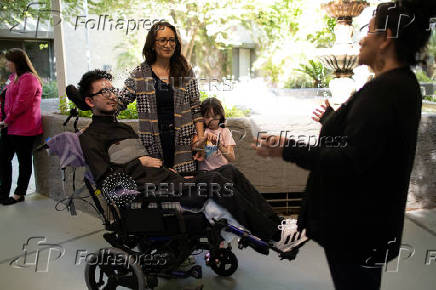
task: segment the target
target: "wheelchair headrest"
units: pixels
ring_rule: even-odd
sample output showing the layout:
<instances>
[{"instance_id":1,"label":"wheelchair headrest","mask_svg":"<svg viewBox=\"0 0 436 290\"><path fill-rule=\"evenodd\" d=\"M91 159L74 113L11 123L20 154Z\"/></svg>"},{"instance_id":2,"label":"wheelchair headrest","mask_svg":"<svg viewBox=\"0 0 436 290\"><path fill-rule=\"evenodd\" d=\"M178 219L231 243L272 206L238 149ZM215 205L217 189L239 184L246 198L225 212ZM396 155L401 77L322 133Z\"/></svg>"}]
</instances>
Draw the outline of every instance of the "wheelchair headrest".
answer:
<instances>
[{"instance_id":1,"label":"wheelchair headrest","mask_svg":"<svg viewBox=\"0 0 436 290\"><path fill-rule=\"evenodd\" d=\"M79 109L83 111L88 111L92 109L86 104L86 103L84 99L80 94L78 89L73 85L68 85L66 88L66 94L69 100L71 100Z\"/></svg>"}]
</instances>

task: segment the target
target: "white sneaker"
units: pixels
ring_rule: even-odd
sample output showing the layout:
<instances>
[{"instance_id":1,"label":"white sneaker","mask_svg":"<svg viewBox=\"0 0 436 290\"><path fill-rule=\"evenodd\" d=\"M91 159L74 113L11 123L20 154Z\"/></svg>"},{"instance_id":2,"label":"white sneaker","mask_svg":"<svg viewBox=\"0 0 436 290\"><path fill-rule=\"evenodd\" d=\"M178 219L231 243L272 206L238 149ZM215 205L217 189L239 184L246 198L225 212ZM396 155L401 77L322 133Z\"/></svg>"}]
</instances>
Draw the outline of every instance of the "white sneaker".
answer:
<instances>
[{"instance_id":1,"label":"white sneaker","mask_svg":"<svg viewBox=\"0 0 436 290\"><path fill-rule=\"evenodd\" d=\"M282 221L281 225L278 226L281 231L281 240L273 244L278 249L283 252L288 252L300 245L308 240L305 229L301 232L297 231L297 220L293 219L286 219Z\"/></svg>"}]
</instances>

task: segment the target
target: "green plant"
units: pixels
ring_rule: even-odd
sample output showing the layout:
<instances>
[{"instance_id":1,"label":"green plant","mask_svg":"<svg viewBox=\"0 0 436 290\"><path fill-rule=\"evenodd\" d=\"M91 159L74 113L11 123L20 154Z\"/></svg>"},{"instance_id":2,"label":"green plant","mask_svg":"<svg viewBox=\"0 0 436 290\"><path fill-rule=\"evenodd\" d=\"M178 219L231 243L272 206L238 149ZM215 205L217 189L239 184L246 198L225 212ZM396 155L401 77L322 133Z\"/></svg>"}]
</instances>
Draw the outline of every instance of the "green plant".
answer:
<instances>
[{"instance_id":1,"label":"green plant","mask_svg":"<svg viewBox=\"0 0 436 290\"><path fill-rule=\"evenodd\" d=\"M416 76L418 81L421 82L432 82L433 80L429 77L427 76L426 72L422 71L418 71L417 73L416 71Z\"/></svg>"},{"instance_id":2,"label":"green plant","mask_svg":"<svg viewBox=\"0 0 436 290\"><path fill-rule=\"evenodd\" d=\"M57 98L58 96L57 82L55 81L49 81L45 83L44 82L43 87L42 98L45 99L53 98Z\"/></svg>"},{"instance_id":3,"label":"green plant","mask_svg":"<svg viewBox=\"0 0 436 290\"><path fill-rule=\"evenodd\" d=\"M118 119L137 119L138 115L136 105L136 101L130 104L129 104L126 110L120 112L118 116ZM76 107L74 103L69 100L68 100L67 101L65 97L61 98L60 97L60 102L59 109L62 115L69 115L70 110ZM79 110L79 117L85 117L89 118L93 116L91 111L83 111Z\"/></svg>"},{"instance_id":4,"label":"green plant","mask_svg":"<svg viewBox=\"0 0 436 290\"><path fill-rule=\"evenodd\" d=\"M207 92L203 91L200 91L200 100L201 102L208 98L212 97L216 97L216 95L214 94L210 94L210 96Z\"/></svg>"},{"instance_id":5,"label":"green plant","mask_svg":"<svg viewBox=\"0 0 436 290\"><path fill-rule=\"evenodd\" d=\"M435 94L435 96L428 95L430 96L425 96L424 95L423 100L431 101L432 102L436 102L436 96ZM435 93L436 94L436 91Z\"/></svg>"},{"instance_id":6,"label":"green plant","mask_svg":"<svg viewBox=\"0 0 436 290\"><path fill-rule=\"evenodd\" d=\"M329 80L329 75L330 73L328 69L320 62L319 61L309 60L309 64L308 65L304 64L301 64L299 69L296 69L296 71L301 72L309 76L313 81L313 87L318 88L323 88L328 87L331 77Z\"/></svg>"},{"instance_id":7,"label":"green plant","mask_svg":"<svg viewBox=\"0 0 436 290\"><path fill-rule=\"evenodd\" d=\"M250 115L251 111L250 109L242 109L236 106L228 107L225 105L224 104L225 115L226 113L226 118L237 117L246 117Z\"/></svg>"},{"instance_id":8,"label":"green plant","mask_svg":"<svg viewBox=\"0 0 436 290\"><path fill-rule=\"evenodd\" d=\"M336 25L336 19L332 18L325 14L324 19L325 26L322 30L318 31L317 31L313 34L308 34L307 36L307 40L314 44L316 48L325 48L333 46L334 43L336 39L336 37L334 33L334 29Z\"/></svg>"},{"instance_id":9,"label":"green plant","mask_svg":"<svg viewBox=\"0 0 436 290\"><path fill-rule=\"evenodd\" d=\"M298 73L293 75L292 75L290 79L285 83L284 87L287 88L309 88L313 86L313 82L312 79L305 74Z\"/></svg>"},{"instance_id":10,"label":"green plant","mask_svg":"<svg viewBox=\"0 0 436 290\"><path fill-rule=\"evenodd\" d=\"M250 115L250 109L242 109L236 106L229 107L224 104L223 103L224 110L227 118L232 117L246 117ZM204 91L200 91L200 100L201 102L208 98L215 97L217 97L216 94L208 94L208 93Z\"/></svg>"}]
</instances>

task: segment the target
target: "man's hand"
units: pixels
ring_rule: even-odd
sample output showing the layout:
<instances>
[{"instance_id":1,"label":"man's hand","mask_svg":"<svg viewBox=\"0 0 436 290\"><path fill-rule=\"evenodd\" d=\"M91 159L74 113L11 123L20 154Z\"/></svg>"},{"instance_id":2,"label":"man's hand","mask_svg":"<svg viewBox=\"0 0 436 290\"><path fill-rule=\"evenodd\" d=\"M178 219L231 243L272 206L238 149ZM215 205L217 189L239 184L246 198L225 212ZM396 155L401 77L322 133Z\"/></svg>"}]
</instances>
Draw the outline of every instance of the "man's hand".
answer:
<instances>
[{"instance_id":1,"label":"man's hand","mask_svg":"<svg viewBox=\"0 0 436 290\"><path fill-rule=\"evenodd\" d=\"M7 128L8 126L8 124L3 121L1 121L0 124L0 129Z\"/></svg>"},{"instance_id":2,"label":"man's hand","mask_svg":"<svg viewBox=\"0 0 436 290\"><path fill-rule=\"evenodd\" d=\"M159 159L147 156L143 156L138 158L141 163L144 167L153 167L158 168L162 167L162 161Z\"/></svg>"},{"instance_id":3,"label":"man's hand","mask_svg":"<svg viewBox=\"0 0 436 290\"><path fill-rule=\"evenodd\" d=\"M272 135L261 135L258 139L254 138L254 143L251 144L251 148L253 148L259 156L266 157L282 157L283 147L285 143L286 145L286 139L283 137L276 136Z\"/></svg>"}]
</instances>

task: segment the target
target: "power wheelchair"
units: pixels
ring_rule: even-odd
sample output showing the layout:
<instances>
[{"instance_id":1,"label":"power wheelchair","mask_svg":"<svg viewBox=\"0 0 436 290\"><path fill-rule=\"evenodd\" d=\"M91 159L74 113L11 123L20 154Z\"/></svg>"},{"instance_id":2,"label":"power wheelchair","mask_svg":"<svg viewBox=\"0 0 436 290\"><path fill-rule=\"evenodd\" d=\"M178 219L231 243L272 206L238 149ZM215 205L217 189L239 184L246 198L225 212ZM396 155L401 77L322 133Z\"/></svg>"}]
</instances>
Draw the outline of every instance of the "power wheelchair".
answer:
<instances>
[{"instance_id":1,"label":"power wheelchair","mask_svg":"<svg viewBox=\"0 0 436 290\"><path fill-rule=\"evenodd\" d=\"M195 265L186 270L179 270L182 263L194 252L198 250L209 251L205 256L206 264L219 276L230 276L238 269L238 261L229 242L224 248L219 244L224 240L221 236L222 231L230 232L238 237L238 249L250 247L260 254L268 255L270 250L277 252L282 259L294 260L299 247L289 252L284 253L249 233L245 230L227 223L226 219L215 220L211 222L206 219L203 213L195 213L181 209L170 197L164 198L145 197L136 191L134 185L128 186L127 190L136 194L122 194L123 202L117 201L115 197L126 188L120 188L121 185L131 184L126 176L119 178L106 187L96 189L89 171L85 174L84 183L95 208L102 218L106 231L103 236L110 246L87 257L85 269L85 279L88 289L115 289L119 286L134 289L152 289L158 286L158 278L182 278L193 277L197 279L203 278L201 265ZM61 169L64 174L67 167L81 167L86 165L77 135L77 111L73 110L64 125L73 117L76 117L74 124L76 133L67 132L56 135L36 150L47 149L51 155L60 156ZM76 214L73 192L65 204L72 215ZM73 157L69 156L69 151L74 151ZM65 188L65 178L63 180Z\"/></svg>"}]
</instances>

